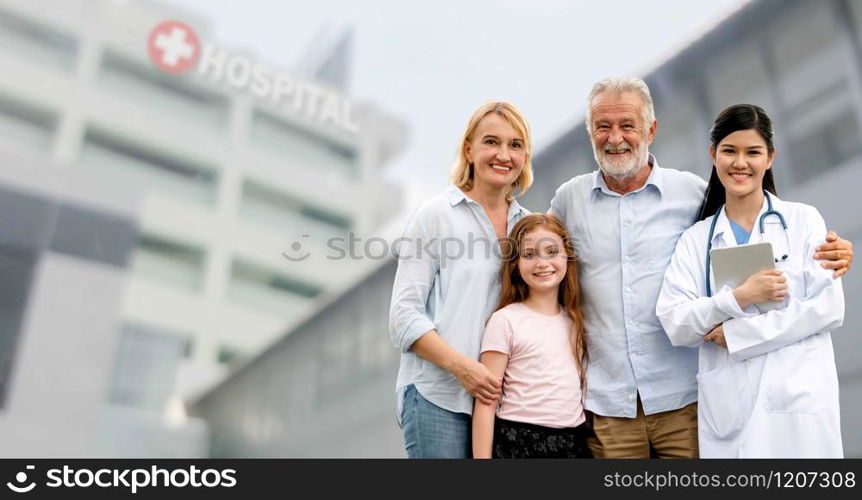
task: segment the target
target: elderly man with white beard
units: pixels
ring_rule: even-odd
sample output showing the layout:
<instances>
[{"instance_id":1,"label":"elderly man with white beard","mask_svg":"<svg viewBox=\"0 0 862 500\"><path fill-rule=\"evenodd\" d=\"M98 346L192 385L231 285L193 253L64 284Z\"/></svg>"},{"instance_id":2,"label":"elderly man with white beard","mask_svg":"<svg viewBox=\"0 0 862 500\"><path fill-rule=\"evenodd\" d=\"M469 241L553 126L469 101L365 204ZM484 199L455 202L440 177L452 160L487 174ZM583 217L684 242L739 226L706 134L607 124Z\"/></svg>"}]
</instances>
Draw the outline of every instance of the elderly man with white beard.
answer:
<instances>
[{"instance_id":1,"label":"elderly man with white beard","mask_svg":"<svg viewBox=\"0 0 862 500\"><path fill-rule=\"evenodd\" d=\"M557 190L549 211L563 219L574 240L581 270L580 278L589 358L585 407L593 416L593 432L589 445L596 458L697 458L697 349L672 346L656 315L656 304L664 275L680 235L695 222L708 183L692 173L661 167L648 149L657 131L652 98L645 82L635 78L614 78L596 82L588 98L586 124L599 170L572 178ZM840 275L849 269L852 245L831 232L814 257L831 259L823 264Z\"/></svg>"}]
</instances>

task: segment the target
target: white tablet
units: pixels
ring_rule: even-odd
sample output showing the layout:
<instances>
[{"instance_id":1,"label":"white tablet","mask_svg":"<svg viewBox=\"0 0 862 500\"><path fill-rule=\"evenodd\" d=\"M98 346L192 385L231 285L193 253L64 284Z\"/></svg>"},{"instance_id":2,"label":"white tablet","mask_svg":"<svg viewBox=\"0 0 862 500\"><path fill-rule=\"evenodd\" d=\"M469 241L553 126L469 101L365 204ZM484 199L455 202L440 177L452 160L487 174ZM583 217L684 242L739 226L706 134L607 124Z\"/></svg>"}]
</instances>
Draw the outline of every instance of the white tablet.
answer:
<instances>
[{"instance_id":1,"label":"white tablet","mask_svg":"<svg viewBox=\"0 0 862 500\"><path fill-rule=\"evenodd\" d=\"M715 286L713 290L719 291L725 285L735 289L754 273L775 267L772 245L768 242L754 244L724 248L712 249L710 253ZM771 310L780 309L782 302L772 302L755 305L761 313Z\"/></svg>"}]
</instances>

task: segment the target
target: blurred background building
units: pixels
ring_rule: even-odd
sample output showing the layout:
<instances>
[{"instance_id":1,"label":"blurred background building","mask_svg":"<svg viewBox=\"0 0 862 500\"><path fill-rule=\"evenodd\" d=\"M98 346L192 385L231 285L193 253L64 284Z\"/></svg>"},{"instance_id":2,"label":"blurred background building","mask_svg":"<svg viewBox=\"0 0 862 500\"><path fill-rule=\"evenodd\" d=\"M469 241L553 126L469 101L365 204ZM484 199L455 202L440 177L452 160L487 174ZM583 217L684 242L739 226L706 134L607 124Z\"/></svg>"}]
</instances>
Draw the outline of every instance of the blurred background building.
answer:
<instances>
[{"instance_id":1,"label":"blurred background building","mask_svg":"<svg viewBox=\"0 0 862 500\"><path fill-rule=\"evenodd\" d=\"M862 182L862 3L846 0L811 2L800 0L758 0L750 3L644 77L653 92L659 125L653 150L661 165L709 176L708 131L715 116L726 106L744 101L763 105L774 119L778 156L774 167L781 197L816 205L830 227L859 247L862 242L862 228L853 192ZM218 457L404 456L402 438L394 418L394 387L399 353L390 344L386 317L395 264L392 260L343 295L325 306L291 333L201 399L194 410L212 426L211 454ZM844 327L833 333L841 386L842 422L846 457L862 457L862 431L857 424L862 416L862 362L858 354L862 342L856 333L862 326L862 314L855 306L862 291L862 276L856 268L843 280L847 304ZM557 187L572 176L596 169L585 127L580 122L535 156L536 181L522 202L533 211L545 211ZM587 96L572 96L578 102Z\"/></svg>"},{"instance_id":2,"label":"blurred background building","mask_svg":"<svg viewBox=\"0 0 862 500\"><path fill-rule=\"evenodd\" d=\"M147 56L149 32L163 20L180 20L193 28L202 43L217 44L205 19L158 3L103 0L1 0L0 5L0 288L0 437L2 456L207 456L208 436L205 422L186 416L186 401L197 396L315 312L321 305L376 269L374 261L328 260L327 240L354 232L368 238L400 212L401 189L383 182L381 166L400 151L407 138L404 123L370 104L350 100L346 93L350 64L350 32L326 36L330 42L302 65L302 78L349 103L356 132L333 126L191 71L178 75L161 72ZM284 255L308 258L290 262Z\"/></svg>"}]
</instances>

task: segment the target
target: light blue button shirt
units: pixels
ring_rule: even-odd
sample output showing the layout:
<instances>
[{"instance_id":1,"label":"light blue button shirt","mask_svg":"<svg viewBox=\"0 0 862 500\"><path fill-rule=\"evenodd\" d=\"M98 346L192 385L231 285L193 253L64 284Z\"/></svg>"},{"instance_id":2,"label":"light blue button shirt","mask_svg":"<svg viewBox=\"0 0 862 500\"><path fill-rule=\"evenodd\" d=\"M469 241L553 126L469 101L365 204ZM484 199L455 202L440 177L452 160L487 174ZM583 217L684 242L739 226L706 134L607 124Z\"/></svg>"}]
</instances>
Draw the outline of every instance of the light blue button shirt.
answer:
<instances>
[{"instance_id":1,"label":"light blue button shirt","mask_svg":"<svg viewBox=\"0 0 862 500\"><path fill-rule=\"evenodd\" d=\"M501 266L500 249L493 227L482 205L471 199L455 186L451 187L422 204L410 221L398 250L398 266L393 287L390 311L390 333L394 344L402 352L396 388L397 407L396 416L400 426L405 387L412 383L424 398L449 411L472 414L473 398L463 388L454 376L436 365L418 356L408 349L418 338L433 329L452 347L469 358L478 360L485 323L498 304L500 292L499 274ZM529 212L513 200L508 211L507 232Z\"/></svg>"},{"instance_id":2,"label":"light blue button shirt","mask_svg":"<svg viewBox=\"0 0 862 500\"><path fill-rule=\"evenodd\" d=\"M706 182L694 174L660 167L650 154L651 173L644 186L624 195L611 191L605 182L600 170L572 178L556 191L550 211L561 218L573 237L581 268L580 276L589 356L586 408L601 416L635 417L638 393L646 415L680 408L697 400L697 349L672 346L655 313L659 292L678 239L694 222L704 194Z\"/></svg>"}]
</instances>

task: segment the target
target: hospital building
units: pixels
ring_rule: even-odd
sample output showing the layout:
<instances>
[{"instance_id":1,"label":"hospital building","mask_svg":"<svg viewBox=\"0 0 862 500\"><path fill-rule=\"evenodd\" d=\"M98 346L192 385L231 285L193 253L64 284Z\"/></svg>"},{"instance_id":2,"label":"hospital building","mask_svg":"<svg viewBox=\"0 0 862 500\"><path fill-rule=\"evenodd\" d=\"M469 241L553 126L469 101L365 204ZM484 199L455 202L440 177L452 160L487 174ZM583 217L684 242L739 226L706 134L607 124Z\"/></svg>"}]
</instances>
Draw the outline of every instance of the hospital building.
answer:
<instances>
[{"instance_id":1,"label":"hospital building","mask_svg":"<svg viewBox=\"0 0 862 500\"><path fill-rule=\"evenodd\" d=\"M371 262L326 259L326 241L353 232L370 237L401 211L401 189L383 180L383 166L400 152L407 140L405 124L375 104L352 98L347 88L350 58L350 34L317 46L301 72L259 59L249 51L221 46L206 18L152 1L79 0L0 0L0 237L0 439L3 456L208 456L208 424L187 412L190 403L374 270ZM175 61L206 48L227 56L221 76L192 69L174 74L155 64L172 47ZM318 103L312 111L272 97L277 84L283 93L314 92ZM167 21L178 21L191 30L155 29ZM247 66L256 79L239 81ZM267 82L271 92L259 92Z\"/></svg>"}]
</instances>

